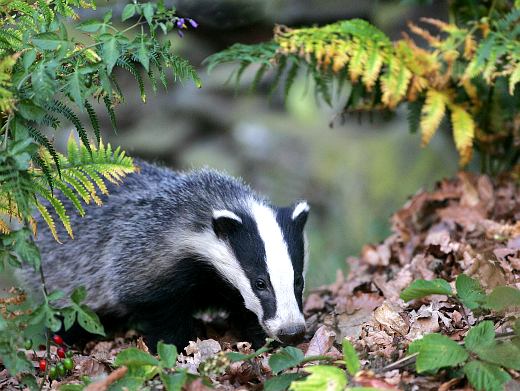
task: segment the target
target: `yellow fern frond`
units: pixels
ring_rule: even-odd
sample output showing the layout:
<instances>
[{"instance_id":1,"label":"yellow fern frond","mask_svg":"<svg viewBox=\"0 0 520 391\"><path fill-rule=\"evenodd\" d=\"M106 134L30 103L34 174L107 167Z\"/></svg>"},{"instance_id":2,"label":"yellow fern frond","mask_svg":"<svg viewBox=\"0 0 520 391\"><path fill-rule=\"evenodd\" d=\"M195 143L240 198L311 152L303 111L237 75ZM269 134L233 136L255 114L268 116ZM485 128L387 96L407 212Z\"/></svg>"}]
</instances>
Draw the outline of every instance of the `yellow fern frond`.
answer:
<instances>
[{"instance_id":1,"label":"yellow fern frond","mask_svg":"<svg viewBox=\"0 0 520 391\"><path fill-rule=\"evenodd\" d=\"M422 145L424 146L428 144L441 123L445 113L447 101L448 100L446 95L436 90L431 89L427 91L426 100L421 112L421 119L420 123L422 139Z\"/></svg>"},{"instance_id":2,"label":"yellow fern frond","mask_svg":"<svg viewBox=\"0 0 520 391\"><path fill-rule=\"evenodd\" d=\"M453 136L456 147L460 155L460 165L465 166L471 160L472 154L473 141L475 133L475 123L472 117L465 109L458 105L452 104L450 106L452 127L453 129Z\"/></svg>"},{"instance_id":3,"label":"yellow fern frond","mask_svg":"<svg viewBox=\"0 0 520 391\"><path fill-rule=\"evenodd\" d=\"M353 49L353 52L349 62L349 66L348 70L351 81L355 82L363 72L364 65L366 62L367 52L358 41Z\"/></svg>"},{"instance_id":4,"label":"yellow fern frond","mask_svg":"<svg viewBox=\"0 0 520 391\"><path fill-rule=\"evenodd\" d=\"M463 55L465 59L469 60L474 56L476 49L476 45L477 47L476 41L472 34L468 34L465 38L464 43L464 51Z\"/></svg>"},{"instance_id":5,"label":"yellow fern frond","mask_svg":"<svg viewBox=\"0 0 520 391\"><path fill-rule=\"evenodd\" d=\"M510 95L514 95L515 84L516 85L519 81L520 83L520 62L518 62L513 69L513 70L510 75L509 80L509 93Z\"/></svg>"},{"instance_id":6,"label":"yellow fern frond","mask_svg":"<svg viewBox=\"0 0 520 391\"><path fill-rule=\"evenodd\" d=\"M412 74L396 57L390 60L386 74L381 77L381 88L383 93L381 100L385 104L391 109L395 108L400 101L405 97L410 81Z\"/></svg>"},{"instance_id":7,"label":"yellow fern frond","mask_svg":"<svg viewBox=\"0 0 520 391\"><path fill-rule=\"evenodd\" d=\"M438 47L440 46L442 42L441 41L438 37L434 37L431 33L424 29L409 21L408 25L409 29L415 34L421 37L425 40L433 47Z\"/></svg>"},{"instance_id":8,"label":"yellow fern frond","mask_svg":"<svg viewBox=\"0 0 520 391\"><path fill-rule=\"evenodd\" d=\"M0 233L7 235L8 234L12 231L11 230L8 224L1 219L0 220Z\"/></svg>"},{"instance_id":9,"label":"yellow fern frond","mask_svg":"<svg viewBox=\"0 0 520 391\"><path fill-rule=\"evenodd\" d=\"M37 208L44 221L45 221L51 232L55 240L59 243L61 243L58 236L54 220L48 210L44 205L37 201L36 206Z\"/></svg>"},{"instance_id":10,"label":"yellow fern frond","mask_svg":"<svg viewBox=\"0 0 520 391\"><path fill-rule=\"evenodd\" d=\"M371 47L368 52L366 58L366 62L364 66L363 77L363 82L368 91L371 91L378 77L383 64L383 57L379 48L375 47Z\"/></svg>"}]
</instances>

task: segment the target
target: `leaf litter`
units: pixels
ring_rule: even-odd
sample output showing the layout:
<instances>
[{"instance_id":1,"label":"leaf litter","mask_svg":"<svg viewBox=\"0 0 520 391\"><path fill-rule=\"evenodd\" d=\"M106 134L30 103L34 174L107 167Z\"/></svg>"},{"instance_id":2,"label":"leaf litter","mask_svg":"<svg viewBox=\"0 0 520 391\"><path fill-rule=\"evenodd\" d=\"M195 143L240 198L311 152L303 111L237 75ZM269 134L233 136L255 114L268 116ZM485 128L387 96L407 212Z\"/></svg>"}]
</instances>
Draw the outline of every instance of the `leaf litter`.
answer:
<instances>
[{"instance_id":1,"label":"leaf litter","mask_svg":"<svg viewBox=\"0 0 520 391\"><path fill-rule=\"evenodd\" d=\"M307 321L307 342L298 345L305 357L326 356L333 360L342 360L341 343L345 337L353 344L360 357L362 368L352 378L349 384L383 389L424 390L472 390L463 377L450 378L443 369L436 375L418 374L406 357L408 344L427 334L439 332L460 344L470 327L485 319L494 321L496 333L510 331L514 311L476 315L460 302L446 295L432 295L406 303L400 297L401 292L417 279L432 280L444 278L455 291L455 278L462 273L477 279L487 292L500 285L520 288L520 193L517 183L509 177L491 178L461 172L456 178L439 182L433 191L419 191L391 218L392 234L380 244L363 246L359 257L348 257L348 276L338 269L335 283L310 291L303 306ZM231 362L226 354L233 352L249 355L255 352L249 343L236 340L230 332L223 335L212 335L211 339L192 341L178 356L176 364L194 374L203 374L216 390L261 390L264 383L275 376L269 364L274 351L268 351L242 361ZM90 342L82 352L74 353L75 369L68 378L52 382L51 389L75 381L86 375L103 385L113 366L115 356L126 347L135 346L146 352L146 344L132 333L110 341ZM199 379L191 382L184 389L193 391L211 389ZM520 389L520 373L511 370L512 379L505 389ZM293 378L304 375L303 367L317 363L310 362L284 372ZM1 380L1 386L17 386L16 379ZM159 383L149 383L150 389L163 389Z\"/></svg>"}]
</instances>

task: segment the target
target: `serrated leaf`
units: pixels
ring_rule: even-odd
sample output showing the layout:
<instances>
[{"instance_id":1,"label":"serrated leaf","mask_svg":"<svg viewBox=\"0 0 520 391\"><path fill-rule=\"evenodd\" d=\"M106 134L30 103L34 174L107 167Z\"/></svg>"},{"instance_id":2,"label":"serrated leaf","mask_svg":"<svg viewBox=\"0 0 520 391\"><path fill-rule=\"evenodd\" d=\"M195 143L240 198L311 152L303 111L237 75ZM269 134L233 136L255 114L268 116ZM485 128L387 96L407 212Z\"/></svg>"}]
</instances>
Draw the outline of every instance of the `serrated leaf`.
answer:
<instances>
[{"instance_id":1,"label":"serrated leaf","mask_svg":"<svg viewBox=\"0 0 520 391\"><path fill-rule=\"evenodd\" d=\"M159 365L159 361L156 358L145 352L136 348L131 347L124 350L120 352L117 356L115 360L115 365L118 366L136 367L148 365L157 366Z\"/></svg>"},{"instance_id":2,"label":"serrated leaf","mask_svg":"<svg viewBox=\"0 0 520 391\"><path fill-rule=\"evenodd\" d=\"M68 308L63 308L61 311L63 317L64 327L66 331L70 329L73 325L76 319L76 315L77 313L75 309L71 307L66 307Z\"/></svg>"},{"instance_id":3,"label":"serrated leaf","mask_svg":"<svg viewBox=\"0 0 520 391\"><path fill-rule=\"evenodd\" d=\"M97 20L87 20L77 25L76 29L80 31L90 33L94 33L101 29L106 24Z\"/></svg>"},{"instance_id":4,"label":"serrated leaf","mask_svg":"<svg viewBox=\"0 0 520 391\"><path fill-rule=\"evenodd\" d=\"M166 344L159 340L157 347L157 351L159 355L160 359L161 365L166 368L173 368L176 364L177 357L178 353L175 345Z\"/></svg>"},{"instance_id":5,"label":"serrated leaf","mask_svg":"<svg viewBox=\"0 0 520 391\"><path fill-rule=\"evenodd\" d=\"M149 25L151 25L153 20L154 12L154 10L153 3L144 3L142 7L143 11L143 15L147 21Z\"/></svg>"},{"instance_id":6,"label":"serrated leaf","mask_svg":"<svg viewBox=\"0 0 520 391\"><path fill-rule=\"evenodd\" d=\"M344 337L342 344L342 349L345 362L348 371L353 377L359 370L361 365L357 354L354 347L348 339Z\"/></svg>"},{"instance_id":7,"label":"serrated leaf","mask_svg":"<svg viewBox=\"0 0 520 391\"><path fill-rule=\"evenodd\" d=\"M290 386L290 390L297 391L343 391L347 384L347 379L344 371L336 367L332 366L319 365L304 368L305 371L311 374L302 380L293 381Z\"/></svg>"},{"instance_id":8,"label":"serrated leaf","mask_svg":"<svg viewBox=\"0 0 520 391\"><path fill-rule=\"evenodd\" d=\"M471 351L476 353L480 347L488 347L494 345L495 341L495 332L494 325L492 321L483 321L478 324L470 329L467 335L464 340L466 348Z\"/></svg>"},{"instance_id":9,"label":"serrated leaf","mask_svg":"<svg viewBox=\"0 0 520 391\"><path fill-rule=\"evenodd\" d=\"M462 363L467 360L469 356L466 350L448 337L440 334L429 334L415 341L410 344L409 349L409 354L418 353L416 361L416 368L419 373L430 371L437 372L440 368L447 367L452 367Z\"/></svg>"},{"instance_id":10,"label":"serrated leaf","mask_svg":"<svg viewBox=\"0 0 520 391\"><path fill-rule=\"evenodd\" d=\"M103 43L103 58L106 64L108 74L111 74L114 67L120 55L119 47L117 39L114 37L112 37Z\"/></svg>"},{"instance_id":11,"label":"serrated leaf","mask_svg":"<svg viewBox=\"0 0 520 391\"><path fill-rule=\"evenodd\" d=\"M510 342L502 342L498 343L494 343L490 345L478 346L474 347L474 352L484 361L502 366L503 367L518 370L520 370L520 349L514 344Z\"/></svg>"},{"instance_id":12,"label":"serrated leaf","mask_svg":"<svg viewBox=\"0 0 520 391\"><path fill-rule=\"evenodd\" d=\"M500 311L510 307L520 307L520 290L512 287L502 286L497 286L487 297L484 304L485 307L493 310Z\"/></svg>"},{"instance_id":13,"label":"serrated leaf","mask_svg":"<svg viewBox=\"0 0 520 391\"><path fill-rule=\"evenodd\" d=\"M424 146L428 144L439 126L445 114L447 98L443 93L432 89L428 89L425 102L422 108L420 126L421 124L422 145Z\"/></svg>"},{"instance_id":14,"label":"serrated leaf","mask_svg":"<svg viewBox=\"0 0 520 391\"><path fill-rule=\"evenodd\" d=\"M470 383L477 391L503 391L503 385L512 379L509 374L497 365L482 362L476 360L470 362L464 366L464 372Z\"/></svg>"},{"instance_id":15,"label":"serrated leaf","mask_svg":"<svg viewBox=\"0 0 520 391\"><path fill-rule=\"evenodd\" d=\"M59 36L55 33L51 32L46 32L39 34L35 35L32 39L33 44L39 48L43 50L55 50L60 47L60 45L68 43L62 40L61 40Z\"/></svg>"},{"instance_id":16,"label":"serrated leaf","mask_svg":"<svg viewBox=\"0 0 520 391\"><path fill-rule=\"evenodd\" d=\"M69 78L69 92L71 96L79 108L83 111L84 105L84 100L82 92L83 88L83 82L82 77L77 67L74 72L72 72Z\"/></svg>"},{"instance_id":17,"label":"serrated leaf","mask_svg":"<svg viewBox=\"0 0 520 391\"><path fill-rule=\"evenodd\" d=\"M276 353L272 354L269 360L269 365L273 372L274 373L278 373L284 370L298 365L302 362L304 358L304 354L300 349L293 347L289 346L282 349Z\"/></svg>"},{"instance_id":18,"label":"serrated leaf","mask_svg":"<svg viewBox=\"0 0 520 391\"><path fill-rule=\"evenodd\" d=\"M470 277L464 274L460 274L456 280L456 284L457 296L465 306L472 310L477 309L484 301L486 296L484 291L480 284L477 280Z\"/></svg>"},{"instance_id":19,"label":"serrated leaf","mask_svg":"<svg viewBox=\"0 0 520 391\"><path fill-rule=\"evenodd\" d=\"M297 373L290 373L286 374L282 374L271 378L265 381L263 385L263 391L282 391L286 390L290 386L293 381L300 379L304 375Z\"/></svg>"},{"instance_id":20,"label":"serrated leaf","mask_svg":"<svg viewBox=\"0 0 520 391\"><path fill-rule=\"evenodd\" d=\"M442 279L426 280L419 279L421 280L415 280L409 287L402 291L400 297L406 302L416 299L419 299L426 296L434 294L446 295L450 296L452 295L452 291L451 287L448 282Z\"/></svg>"},{"instance_id":21,"label":"serrated leaf","mask_svg":"<svg viewBox=\"0 0 520 391\"><path fill-rule=\"evenodd\" d=\"M141 35L140 44L139 46L137 55L140 62L148 73L149 70L149 61L150 63L149 51L146 46L145 39L144 35Z\"/></svg>"},{"instance_id":22,"label":"serrated leaf","mask_svg":"<svg viewBox=\"0 0 520 391\"><path fill-rule=\"evenodd\" d=\"M129 19L135 15L137 6L136 4L130 3L125 6L122 13L122 21L127 21L125 20Z\"/></svg>"}]
</instances>

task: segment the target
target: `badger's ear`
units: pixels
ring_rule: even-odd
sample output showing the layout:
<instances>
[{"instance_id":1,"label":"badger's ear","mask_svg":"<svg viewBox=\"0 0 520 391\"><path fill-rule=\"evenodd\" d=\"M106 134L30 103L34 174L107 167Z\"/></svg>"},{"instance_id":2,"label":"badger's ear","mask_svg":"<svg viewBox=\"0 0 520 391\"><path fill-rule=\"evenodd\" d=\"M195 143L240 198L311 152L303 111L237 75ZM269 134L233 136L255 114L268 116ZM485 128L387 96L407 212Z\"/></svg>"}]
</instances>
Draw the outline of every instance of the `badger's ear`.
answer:
<instances>
[{"instance_id":1,"label":"badger's ear","mask_svg":"<svg viewBox=\"0 0 520 391\"><path fill-rule=\"evenodd\" d=\"M242 225L242 219L237 215L233 212L228 210L213 210L212 223L213 229L217 237L223 238L235 231L238 227Z\"/></svg>"},{"instance_id":2,"label":"badger's ear","mask_svg":"<svg viewBox=\"0 0 520 391\"><path fill-rule=\"evenodd\" d=\"M297 224L303 228L307 220L308 215L310 208L310 207L307 202L308 201L299 201L293 208L291 216L292 220Z\"/></svg>"}]
</instances>

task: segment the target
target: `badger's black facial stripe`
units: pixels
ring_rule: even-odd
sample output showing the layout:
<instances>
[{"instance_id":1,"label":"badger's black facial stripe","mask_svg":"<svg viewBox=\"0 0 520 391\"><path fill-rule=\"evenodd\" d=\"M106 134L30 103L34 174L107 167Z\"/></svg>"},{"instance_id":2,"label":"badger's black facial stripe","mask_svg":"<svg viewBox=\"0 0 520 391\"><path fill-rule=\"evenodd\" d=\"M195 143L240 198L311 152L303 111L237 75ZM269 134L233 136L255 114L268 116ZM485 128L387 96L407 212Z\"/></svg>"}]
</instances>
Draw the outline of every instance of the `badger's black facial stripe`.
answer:
<instances>
[{"instance_id":1,"label":"badger's black facial stripe","mask_svg":"<svg viewBox=\"0 0 520 391\"><path fill-rule=\"evenodd\" d=\"M240 225L226 235L226 239L250 282L254 292L259 299L263 310L263 315L264 319L268 319L276 315L276 298L270 280L266 262L266 254L264 244L259 234L256 223L249 215L242 213L236 213L242 221ZM258 279L262 279L267 284L267 289L255 289L255 283Z\"/></svg>"},{"instance_id":2,"label":"badger's black facial stripe","mask_svg":"<svg viewBox=\"0 0 520 391\"><path fill-rule=\"evenodd\" d=\"M277 211L277 221L282 230L283 235L288 248L289 255L294 269L295 294L300 310L302 310L303 273L304 265L304 255L305 255L303 231L304 225L306 221L308 212L303 212L294 220L292 219L293 209L289 207L287 208L279 208Z\"/></svg>"}]
</instances>

